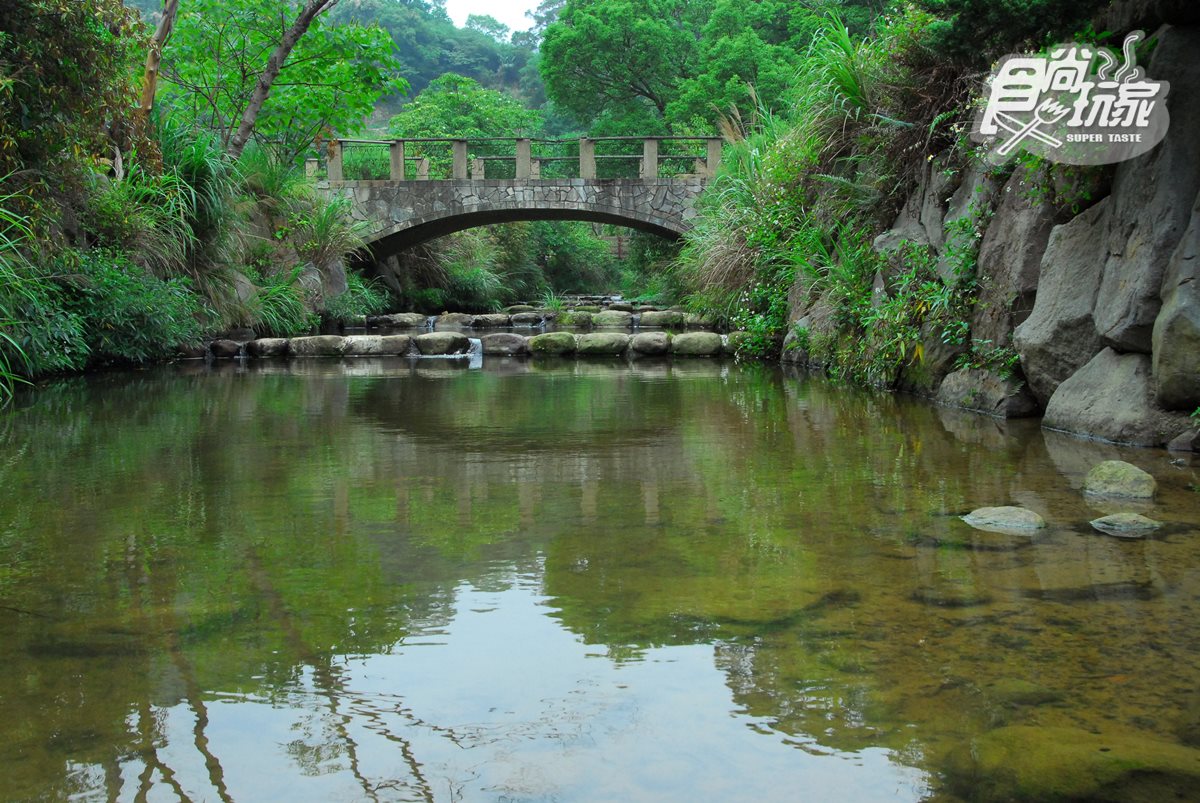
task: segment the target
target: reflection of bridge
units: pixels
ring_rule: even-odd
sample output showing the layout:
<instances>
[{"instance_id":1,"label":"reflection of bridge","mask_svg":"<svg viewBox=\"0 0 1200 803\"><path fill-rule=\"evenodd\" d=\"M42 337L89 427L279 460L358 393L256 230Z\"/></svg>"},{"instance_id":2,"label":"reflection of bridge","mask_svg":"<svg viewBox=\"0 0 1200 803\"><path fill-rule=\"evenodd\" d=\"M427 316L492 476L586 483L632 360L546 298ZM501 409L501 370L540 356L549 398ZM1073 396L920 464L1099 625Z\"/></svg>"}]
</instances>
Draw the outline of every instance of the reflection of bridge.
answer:
<instances>
[{"instance_id":1,"label":"reflection of bridge","mask_svg":"<svg viewBox=\"0 0 1200 803\"><path fill-rule=\"evenodd\" d=\"M526 220L578 220L614 224L675 238L690 230L695 202L720 163L721 139L713 137L614 137L576 140L492 139L416 139L385 141L336 140L329 143L324 186L330 194L350 198L354 217L373 224L367 241L374 257L382 259L403 249L452 232L481 225ZM317 163L310 160L309 172L316 173Z\"/></svg>"}]
</instances>

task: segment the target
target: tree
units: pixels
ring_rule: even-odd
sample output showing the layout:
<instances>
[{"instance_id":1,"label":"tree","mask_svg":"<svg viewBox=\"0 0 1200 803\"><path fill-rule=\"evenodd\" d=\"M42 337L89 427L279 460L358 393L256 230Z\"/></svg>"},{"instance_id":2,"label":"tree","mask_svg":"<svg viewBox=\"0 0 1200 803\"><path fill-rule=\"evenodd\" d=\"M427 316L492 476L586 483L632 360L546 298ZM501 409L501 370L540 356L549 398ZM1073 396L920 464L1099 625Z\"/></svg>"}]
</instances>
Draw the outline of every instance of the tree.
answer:
<instances>
[{"instance_id":1,"label":"tree","mask_svg":"<svg viewBox=\"0 0 1200 803\"><path fill-rule=\"evenodd\" d=\"M547 28L542 46L541 70L550 99L587 121L605 109L637 103L649 104L661 118L674 97L681 81L696 70L700 30L713 5L712 0L567 0L558 20Z\"/></svg>"},{"instance_id":2,"label":"tree","mask_svg":"<svg viewBox=\"0 0 1200 803\"><path fill-rule=\"evenodd\" d=\"M471 14L467 18L465 27L469 30L477 31L501 43L506 42L509 36L510 28L490 15L479 15Z\"/></svg>"},{"instance_id":3,"label":"tree","mask_svg":"<svg viewBox=\"0 0 1200 803\"><path fill-rule=\"evenodd\" d=\"M354 24L326 25L315 15L288 49L285 45L304 22L301 14L289 24L274 0L187 0L183 5L171 43L164 55L163 77L172 85L170 95L176 108L188 111L199 126L219 131L224 146L233 156L239 154L251 135L277 144L288 158L303 152L315 139L327 133L350 134L359 130L381 95L404 88L391 39L382 29ZM315 10L319 0L307 0L305 10ZM284 58L276 70L275 64L282 54Z\"/></svg>"},{"instance_id":4,"label":"tree","mask_svg":"<svg viewBox=\"0 0 1200 803\"><path fill-rule=\"evenodd\" d=\"M148 118L153 106L157 85L162 50L170 36L179 7L179 0L165 0L160 19L152 38L146 59L144 71L142 96L139 111L143 120Z\"/></svg>"},{"instance_id":5,"label":"tree","mask_svg":"<svg viewBox=\"0 0 1200 803\"><path fill-rule=\"evenodd\" d=\"M499 91L485 88L473 79L451 73L447 73L434 81L389 122L389 133L399 137L449 137L464 138L532 136L538 132L541 119L537 111L527 109L517 100Z\"/></svg>"}]
</instances>

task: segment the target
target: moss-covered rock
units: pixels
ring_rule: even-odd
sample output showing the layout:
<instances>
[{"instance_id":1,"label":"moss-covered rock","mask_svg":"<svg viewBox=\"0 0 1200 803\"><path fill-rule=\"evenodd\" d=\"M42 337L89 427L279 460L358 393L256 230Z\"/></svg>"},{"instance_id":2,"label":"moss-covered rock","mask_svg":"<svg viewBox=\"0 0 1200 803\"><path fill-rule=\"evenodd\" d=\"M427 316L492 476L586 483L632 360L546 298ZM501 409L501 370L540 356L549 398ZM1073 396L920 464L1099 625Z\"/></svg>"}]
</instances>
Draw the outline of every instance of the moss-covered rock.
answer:
<instances>
[{"instance_id":1,"label":"moss-covered rock","mask_svg":"<svg viewBox=\"0 0 1200 803\"><path fill-rule=\"evenodd\" d=\"M1041 516L1035 512L1024 508L1013 506L981 507L963 516L962 520L974 528L990 532L1007 533L1031 533L1047 526Z\"/></svg>"},{"instance_id":2,"label":"moss-covered rock","mask_svg":"<svg viewBox=\"0 0 1200 803\"><path fill-rule=\"evenodd\" d=\"M575 353L576 348L576 339L573 334L562 332L553 332L535 336L529 339L529 349L535 355L559 355Z\"/></svg>"},{"instance_id":3,"label":"moss-covered rock","mask_svg":"<svg viewBox=\"0 0 1200 803\"><path fill-rule=\"evenodd\" d=\"M345 337L330 335L320 335L316 336L291 338L288 348L291 355L300 357L317 356L340 356L344 353Z\"/></svg>"},{"instance_id":4,"label":"moss-covered rock","mask_svg":"<svg viewBox=\"0 0 1200 803\"><path fill-rule=\"evenodd\" d=\"M576 339L576 352L580 355L618 355L624 352L630 343L630 335L618 332L598 332L579 335Z\"/></svg>"},{"instance_id":5,"label":"moss-covered rock","mask_svg":"<svg viewBox=\"0 0 1200 803\"><path fill-rule=\"evenodd\" d=\"M1087 494L1097 496L1143 499L1150 499L1156 494L1157 485L1153 476L1127 462L1113 460L1100 463L1089 471L1084 481L1084 490Z\"/></svg>"},{"instance_id":6,"label":"moss-covered rock","mask_svg":"<svg viewBox=\"0 0 1200 803\"><path fill-rule=\"evenodd\" d=\"M573 310L560 313L557 322L559 325L587 329L592 327L594 318L593 313L586 311Z\"/></svg>"},{"instance_id":7,"label":"moss-covered rock","mask_svg":"<svg viewBox=\"0 0 1200 803\"><path fill-rule=\"evenodd\" d=\"M1200 750L1156 739L1146 733L1098 734L1083 730L1055 727L1011 726L992 730L951 752L946 763L946 777L950 792L977 801L1147 801L1192 799L1200 784Z\"/></svg>"},{"instance_id":8,"label":"moss-covered rock","mask_svg":"<svg viewBox=\"0 0 1200 803\"><path fill-rule=\"evenodd\" d=\"M595 314L593 318L593 322L596 327L615 328L627 328L631 326L632 318L632 313L622 311L609 309Z\"/></svg>"},{"instance_id":9,"label":"moss-covered rock","mask_svg":"<svg viewBox=\"0 0 1200 803\"><path fill-rule=\"evenodd\" d=\"M678 356L714 356L722 353L723 345L720 335L710 332L691 332L674 336L671 341L671 353Z\"/></svg>"},{"instance_id":10,"label":"moss-covered rock","mask_svg":"<svg viewBox=\"0 0 1200 803\"><path fill-rule=\"evenodd\" d=\"M641 332L631 337L630 349L639 354L651 356L668 354L670 350L671 336L664 332Z\"/></svg>"},{"instance_id":11,"label":"moss-covered rock","mask_svg":"<svg viewBox=\"0 0 1200 803\"><path fill-rule=\"evenodd\" d=\"M641 313L639 321L639 326L646 327L683 327L686 323L686 314L677 311L670 310L666 311L649 311Z\"/></svg>"}]
</instances>

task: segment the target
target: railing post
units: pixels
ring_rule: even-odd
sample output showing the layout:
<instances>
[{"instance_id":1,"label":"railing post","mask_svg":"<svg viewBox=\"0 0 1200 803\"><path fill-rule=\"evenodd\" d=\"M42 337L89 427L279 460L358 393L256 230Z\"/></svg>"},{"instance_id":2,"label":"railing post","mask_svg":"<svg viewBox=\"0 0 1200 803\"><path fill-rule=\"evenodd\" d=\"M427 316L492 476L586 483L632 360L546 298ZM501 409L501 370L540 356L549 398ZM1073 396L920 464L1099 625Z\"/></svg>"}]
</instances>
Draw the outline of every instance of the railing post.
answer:
<instances>
[{"instance_id":1,"label":"railing post","mask_svg":"<svg viewBox=\"0 0 1200 803\"><path fill-rule=\"evenodd\" d=\"M659 143L657 139L645 139L644 142L641 175L642 179L654 179L658 177L658 157Z\"/></svg>"},{"instance_id":2,"label":"railing post","mask_svg":"<svg viewBox=\"0 0 1200 803\"><path fill-rule=\"evenodd\" d=\"M468 179L468 152L467 148L468 144L466 140L454 140L452 144L453 161L452 174L452 179Z\"/></svg>"},{"instance_id":3,"label":"railing post","mask_svg":"<svg viewBox=\"0 0 1200 803\"><path fill-rule=\"evenodd\" d=\"M721 139L717 138L711 138L707 140L707 150L706 177L711 179L715 176L721 160L722 148L723 143Z\"/></svg>"},{"instance_id":4,"label":"railing post","mask_svg":"<svg viewBox=\"0 0 1200 803\"><path fill-rule=\"evenodd\" d=\"M405 153L405 146L403 140L398 140L393 142L389 145L390 167L390 179L393 181L404 181Z\"/></svg>"},{"instance_id":5,"label":"railing post","mask_svg":"<svg viewBox=\"0 0 1200 803\"><path fill-rule=\"evenodd\" d=\"M527 138L521 138L516 141L516 164L515 175L516 179L527 179L531 178L531 140Z\"/></svg>"},{"instance_id":6,"label":"railing post","mask_svg":"<svg viewBox=\"0 0 1200 803\"><path fill-rule=\"evenodd\" d=\"M531 159L530 170L530 174L529 178L534 179L540 179L541 163L541 159Z\"/></svg>"},{"instance_id":7,"label":"railing post","mask_svg":"<svg viewBox=\"0 0 1200 803\"><path fill-rule=\"evenodd\" d=\"M587 138L581 138L579 141L579 177L582 179L596 179L595 141Z\"/></svg>"},{"instance_id":8,"label":"railing post","mask_svg":"<svg viewBox=\"0 0 1200 803\"><path fill-rule=\"evenodd\" d=\"M311 179L316 177L319 169L319 163L318 159L312 158L305 159L305 173L306 177Z\"/></svg>"},{"instance_id":9,"label":"railing post","mask_svg":"<svg viewBox=\"0 0 1200 803\"><path fill-rule=\"evenodd\" d=\"M471 176L472 180L483 180L485 177L485 164L483 160L479 158L471 160Z\"/></svg>"},{"instance_id":10,"label":"railing post","mask_svg":"<svg viewBox=\"0 0 1200 803\"><path fill-rule=\"evenodd\" d=\"M421 181L425 181L429 180L430 166L430 160L425 157L420 157L417 162L417 180Z\"/></svg>"},{"instance_id":11,"label":"railing post","mask_svg":"<svg viewBox=\"0 0 1200 803\"><path fill-rule=\"evenodd\" d=\"M328 144L327 169L327 177L330 182L343 181L343 165L342 156L343 152L340 140L330 140Z\"/></svg>"}]
</instances>

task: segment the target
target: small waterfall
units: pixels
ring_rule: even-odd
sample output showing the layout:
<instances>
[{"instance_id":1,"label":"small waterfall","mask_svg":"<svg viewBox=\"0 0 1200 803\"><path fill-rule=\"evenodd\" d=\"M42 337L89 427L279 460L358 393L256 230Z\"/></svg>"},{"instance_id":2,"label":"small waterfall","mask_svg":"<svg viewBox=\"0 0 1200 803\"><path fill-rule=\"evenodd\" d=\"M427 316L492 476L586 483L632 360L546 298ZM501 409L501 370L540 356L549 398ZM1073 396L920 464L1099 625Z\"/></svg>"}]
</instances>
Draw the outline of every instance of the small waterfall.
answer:
<instances>
[{"instance_id":1,"label":"small waterfall","mask_svg":"<svg viewBox=\"0 0 1200 803\"><path fill-rule=\"evenodd\" d=\"M427 316L425 324L425 328L432 330L435 328L437 319L438 316L434 315L435 316Z\"/></svg>"},{"instance_id":2,"label":"small waterfall","mask_svg":"<svg viewBox=\"0 0 1200 803\"><path fill-rule=\"evenodd\" d=\"M632 329L637 330L640 326L641 314L639 313L633 313L630 320Z\"/></svg>"},{"instance_id":3,"label":"small waterfall","mask_svg":"<svg viewBox=\"0 0 1200 803\"><path fill-rule=\"evenodd\" d=\"M722 351L727 353L728 350L729 338L728 334L722 334L720 335L722 346Z\"/></svg>"},{"instance_id":4,"label":"small waterfall","mask_svg":"<svg viewBox=\"0 0 1200 803\"><path fill-rule=\"evenodd\" d=\"M483 351L481 339L475 338L469 338L469 347L467 352L468 364L468 368L481 368L483 364Z\"/></svg>"}]
</instances>

